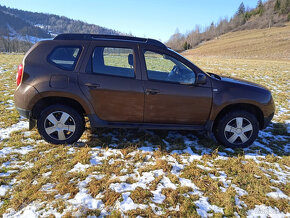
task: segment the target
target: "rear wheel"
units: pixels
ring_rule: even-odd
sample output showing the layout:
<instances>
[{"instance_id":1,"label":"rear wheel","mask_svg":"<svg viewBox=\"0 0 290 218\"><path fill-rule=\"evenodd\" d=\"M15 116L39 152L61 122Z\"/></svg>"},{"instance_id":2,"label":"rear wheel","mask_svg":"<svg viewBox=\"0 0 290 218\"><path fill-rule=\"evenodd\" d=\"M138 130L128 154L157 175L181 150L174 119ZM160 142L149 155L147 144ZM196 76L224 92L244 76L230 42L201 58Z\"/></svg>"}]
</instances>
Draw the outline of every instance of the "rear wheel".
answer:
<instances>
[{"instance_id":1,"label":"rear wheel","mask_svg":"<svg viewBox=\"0 0 290 218\"><path fill-rule=\"evenodd\" d=\"M59 104L55 104L50 106L43 110L38 119L37 124L38 130L40 134L46 141L50 143L57 144L74 143L80 138L83 133L85 126L84 118L79 112L71 107L64 105Z\"/></svg>"},{"instance_id":2,"label":"rear wheel","mask_svg":"<svg viewBox=\"0 0 290 218\"><path fill-rule=\"evenodd\" d=\"M238 147L243 148L247 147L253 143L256 139L258 135L259 128L259 124L257 118L252 114L246 111L240 110L232 111L224 115L218 122L215 129L215 136L219 142L227 147L238 148Z\"/></svg>"}]
</instances>

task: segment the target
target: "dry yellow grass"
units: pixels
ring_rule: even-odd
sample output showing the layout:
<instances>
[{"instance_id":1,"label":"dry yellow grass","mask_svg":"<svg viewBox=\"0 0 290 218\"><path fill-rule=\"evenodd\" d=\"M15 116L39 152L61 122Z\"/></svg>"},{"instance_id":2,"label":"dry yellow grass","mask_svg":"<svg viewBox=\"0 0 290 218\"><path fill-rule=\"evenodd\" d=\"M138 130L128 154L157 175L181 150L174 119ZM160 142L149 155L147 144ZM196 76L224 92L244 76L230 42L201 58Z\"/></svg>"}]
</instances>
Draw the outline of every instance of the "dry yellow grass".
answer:
<instances>
[{"instance_id":1,"label":"dry yellow grass","mask_svg":"<svg viewBox=\"0 0 290 218\"><path fill-rule=\"evenodd\" d=\"M13 101L12 101L15 88L16 88L16 74L18 69L18 65L22 63L23 55L15 54L0 54L0 78L1 76L0 83L0 112L1 110L0 117L0 128L7 127L18 122L19 115L15 108L14 109ZM11 119L7 119L8 116Z\"/></svg>"},{"instance_id":2,"label":"dry yellow grass","mask_svg":"<svg viewBox=\"0 0 290 218\"><path fill-rule=\"evenodd\" d=\"M24 155L12 152L0 158L0 164L8 164L0 171L4 176L0 177L0 185L9 185L14 178L16 183L11 185L11 189L0 198L0 216L12 209L19 211L31 204L35 204L40 214L44 215L49 208L53 208L65 217L80 216L103 216L102 210L108 211L108 217L120 217L126 215L130 217L142 216L147 217L199 217L200 205L206 197L208 203L223 209L223 213L211 210L205 212L215 217L230 216L247 216L247 212L259 205L273 206L285 214L290 212L287 198L274 198L266 195L278 189L290 197L289 182L285 181L289 175L290 164L289 157L289 135L285 127L285 121L289 119L289 84L290 78L289 41L289 26L267 30L254 30L227 34L219 39L206 43L198 49L185 53L189 59L204 70L222 75L246 79L267 86L272 92L276 105L275 123L261 133L255 144L247 149L228 150L201 135L190 132L121 130L101 129L93 133L86 131L77 146L56 146L43 142L35 129L27 135L23 129L11 134L9 139L0 141L0 150L9 148L20 149L24 146L33 145L33 150ZM0 67L4 68L0 82L0 92L8 94L0 96L1 105L0 128L5 128L19 121L19 117L15 110L7 109L11 106L7 102L13 99L15 84L16 67L21 61L22 55L0 55ZM81 192L96 200L101 200L104 208L88 208L88 205L72 205L69 201L73 200ZM137 205L146 205L149 207L123 211L118 206L126 201L125 192L130 193L129 198ZM165 197L163 203L153 203L157 190ZM90 166L78 172L69 172L78 164ZM144 178L151 174L155 177L145 185ZM193 183L197 188L184 185L185 179ZM96 165L90 165L93 158L102 160ZM49 184L53 185L52 189L46 191L42 188ZM124 192L113 187L130 187ZM12 170L18 170L6 177L4 174ZM150 147L153 151L144 150L143 146ZM195 154L190 154L184 149L191 149ZM170 153L176 149L179 153ZM60 193L63 198L56 198ZM139 187L139 182L143 188Z\"/></svg>"},{"instance_id":3,"label":"dry yellow grass","mask_svg":"<svg viewBox=\"0 0 290 218\"><path fill-rule=\"evenodd\" d=\"M197 57L204 57L215 56L229 58L247 58L256 59L279 60L285 60L290 61L290 23L287 23L285 27L275 27L268 29L261 29L247 30L228 33L221 36L216 39L206 42L197 47L197 48L186 51L182 54L187 56L190 55Z\"/></svg>"}]
</instances>

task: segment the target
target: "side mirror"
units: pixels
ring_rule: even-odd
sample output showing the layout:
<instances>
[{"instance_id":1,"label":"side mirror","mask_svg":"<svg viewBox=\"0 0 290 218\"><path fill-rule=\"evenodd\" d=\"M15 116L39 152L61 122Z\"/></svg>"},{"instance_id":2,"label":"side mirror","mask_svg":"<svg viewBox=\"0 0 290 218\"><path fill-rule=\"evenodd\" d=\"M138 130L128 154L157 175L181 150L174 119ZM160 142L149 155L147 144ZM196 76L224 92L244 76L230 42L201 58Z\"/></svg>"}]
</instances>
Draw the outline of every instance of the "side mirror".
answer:
<instances>
[{"instance_id":1,"label":"side mirror","mask_svg":"<svg viewBox=\"0 0 290 218\"><path fill-rule=\"evenodd\" d=\"M204 74L200 73L197 75L197 79L196 84L206 84L207 80L206 76Z\"/></svg>"}]
</instances>

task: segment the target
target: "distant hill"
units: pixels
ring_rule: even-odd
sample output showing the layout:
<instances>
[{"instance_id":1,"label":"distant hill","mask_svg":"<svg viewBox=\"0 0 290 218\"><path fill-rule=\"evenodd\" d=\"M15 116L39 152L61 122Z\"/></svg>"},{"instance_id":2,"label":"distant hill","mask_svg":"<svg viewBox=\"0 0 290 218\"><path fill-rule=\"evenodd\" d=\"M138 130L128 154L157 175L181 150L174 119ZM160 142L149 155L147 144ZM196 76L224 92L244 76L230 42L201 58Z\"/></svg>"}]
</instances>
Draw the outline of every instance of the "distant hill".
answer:
<instances>
[{"instance_id":1,"label":"distant hill","mask_svg":"<svg viewBox=\"0 0 290 218\"><path fill-rule=\"evenodd\" d=\"M120 34L120 32L93 24L88 24L88 23L77 20L70 19L66 17L50 14L39 13L20 10L16 9L8 8L4 6L0 6L0 11L5 13L10 14L25 21L33 26L38 27L45 31L47 33L54 35L62 33L83 33L106 34Z\"/></svg>"},{"instance_id":2,"label":"distant hill","mask_svg":"<svg viewBox=\"0 0 290 218\"><path fill-rule=\"evenodd\" d=\"M0 10L0 35L8 37L24 36L28 36L27 35L36 37L41 38L48 38L52 37L45 31L38 27L36 27L24 20L12 14Z\"/></svg>"},{"instance_id":3,"label":"distant hill","mask_svg":"<svg viewBox=\"0 0 290 218\"><path fill-rule=\"evenodd\" d=\"M84 33L101 34L120 35L121 33L117 31L96 25L68 18L67 17L50 14L39 13L20 10L6 7L0 5L0 51L26 51L31 45L31 44L43 39L52 38L56 35L62 33ZM18 49L19 45L26 45L25 48L19 48Z\"/></svg>"},{"instance_id":4,"label":"distant hill","mask_svg":"<svg viewBox=\"0 0 290 218\"><path fill-rule=\"evenodd\" d=\"M172 35L166 44L174 50L181 51L196 47L200 44L213 39L219 37L224 34L241 30L263 29L268 28L283 26L290 21L290 0L270 0L264 1L260 0L256 0L258 5L252 9L247 8L242 2L238 8L237 7L237 12L229 19L225 18L220 20L216 23L212 22L211 25L205 28L201 28L198 24L192 31L187 34L182 34L178 32Z\"/></svg>"},{"instance_id":5,"label":"distant hill","mask_svg":"<svg viewBox=\"0 0 290 218\"><path fill-rule=\"evenodd\" d=\"M197 47L183 52L182 54L186 56L194 56L198 57L207 56L217 57L234 58L264 59L269 60L285 60L290 61L290 22L287 22L284 27L274 27L265 29L261 29L245 30L228 33L221 36L217 39L210 40L201 44Z\"/></svg>"}]
</instances>

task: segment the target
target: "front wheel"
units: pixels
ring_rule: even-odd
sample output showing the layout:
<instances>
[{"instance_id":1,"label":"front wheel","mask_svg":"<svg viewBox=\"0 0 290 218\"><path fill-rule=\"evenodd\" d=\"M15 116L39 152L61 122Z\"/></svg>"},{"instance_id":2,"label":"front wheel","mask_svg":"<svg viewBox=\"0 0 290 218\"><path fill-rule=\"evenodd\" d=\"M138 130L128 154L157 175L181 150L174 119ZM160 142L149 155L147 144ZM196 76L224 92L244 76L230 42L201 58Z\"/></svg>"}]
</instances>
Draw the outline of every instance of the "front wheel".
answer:
<instances>
[{"instance_id":1,"label":"front wheel","mask_svg":"<svg viewBox=\"0 0 290 218\"><path fill-rule=\"evenodd\" d=\"M77 141L82 135L85 128L85 124L83 116L79 112L73 108L68 106L59 104L55 104L50 106L43 110L39 117L37 121L37 127L40 134L47 142L54 144L58 144L73 143Z\"/></svg>"},{"instance_id":2,"label":"front wheel","mask_svg":"<svg viewBox=\"0 0 290 218\"><path fill-rule=\"evenodd\" d=\"M235 110L237 111L232 111L225 114L218 122L214 131L216 138L219 142L227 147L236 148L244 148L250 146L256 139L258 135L259 128L259 124L257 118L253 114L246 111L240 110Z\"/></svg>"}]
</instances>

